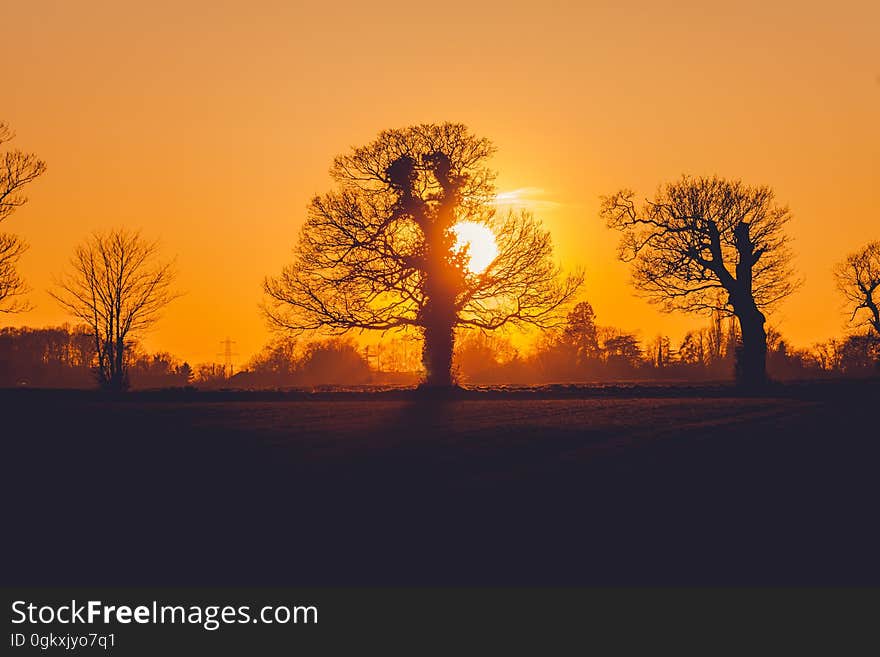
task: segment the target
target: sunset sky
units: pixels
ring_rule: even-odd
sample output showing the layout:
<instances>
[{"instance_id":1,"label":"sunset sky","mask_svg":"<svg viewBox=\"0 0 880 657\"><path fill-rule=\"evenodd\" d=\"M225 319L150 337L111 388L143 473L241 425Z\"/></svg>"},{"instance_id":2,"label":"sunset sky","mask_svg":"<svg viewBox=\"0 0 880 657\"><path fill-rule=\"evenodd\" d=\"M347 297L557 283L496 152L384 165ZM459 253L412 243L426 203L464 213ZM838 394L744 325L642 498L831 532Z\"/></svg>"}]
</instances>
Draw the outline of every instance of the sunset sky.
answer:
<instances>
[{"instance_id":1,"label":"sunset sky","mask_svg":"<svg viewBox=\"0 0 880 657\"><path fill-rule=\"evenodd\" d=\"M677 342L687 328L703 325L701 317L663 314L632 293L627 266L616 261L617 236L598 218L599 196L629 186L642 195L683 173L720 175L771 186L795 216L789 228L804 286L769 319L797 346L806 346L844 331L846 318L830 269L849 252L880 235L880 1L821 3L788 2L682 3L630 2L382 2L334 3L256 2L34 2L3 2L3 87L0 115L19 135L11 145L37 154L48 163L48 172L26 190L31 201L3 223L2 230L20 234L31 246L21 265L36 309L18 316L0 316L0 325L48 325L68 320L46 291L77 245L92 231L124 225L161 240L166 254L177 257L180 289L185 292L148 336L147 346L196 363L222 359L220 341L230 335L243 362L270 337L259 308L263 276L277 274L289 260L310 197L332 188L327 171L335 155L372 140L379 130L423 122L461 121L495 142L499 192L534 209L552 232L562 263L586 268L585 297L593 303L599 322L637 331L645 341L665 332Z\"/></svg>"}]
</instances>

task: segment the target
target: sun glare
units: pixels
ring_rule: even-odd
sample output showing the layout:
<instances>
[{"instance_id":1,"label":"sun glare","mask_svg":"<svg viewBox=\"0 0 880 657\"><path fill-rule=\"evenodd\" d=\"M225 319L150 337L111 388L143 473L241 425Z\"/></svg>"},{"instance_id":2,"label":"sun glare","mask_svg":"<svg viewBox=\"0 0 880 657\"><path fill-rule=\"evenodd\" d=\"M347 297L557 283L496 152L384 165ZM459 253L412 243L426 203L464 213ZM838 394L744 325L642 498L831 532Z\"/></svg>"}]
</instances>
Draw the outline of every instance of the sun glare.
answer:
<instances>
[{"instance_id":1,"label":"sun glare","mask_svg":"<svg viewBox=\"0 0 880 657\"><path fill-rule=\"evenodd\" d=\"M462 249L468 245L469 262L467 267L472 274L482 274L499 253L494 235L487 225L470 221L464 221L453 226L453 231L456 236L456 249Z\"/></svg>"}]
</instances>

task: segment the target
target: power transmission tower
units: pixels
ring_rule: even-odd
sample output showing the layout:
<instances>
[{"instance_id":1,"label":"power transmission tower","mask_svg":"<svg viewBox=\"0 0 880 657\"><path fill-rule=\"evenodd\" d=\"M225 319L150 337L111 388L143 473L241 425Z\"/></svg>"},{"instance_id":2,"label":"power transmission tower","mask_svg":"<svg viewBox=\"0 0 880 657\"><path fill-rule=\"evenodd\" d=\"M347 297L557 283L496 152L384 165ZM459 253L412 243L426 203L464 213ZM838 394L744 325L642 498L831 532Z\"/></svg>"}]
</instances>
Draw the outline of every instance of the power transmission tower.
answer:
<instances>
[{"instance_id":1,"label":"power transmission tower","mask_svg":"<svg viewBox=\"0 0 880 657\"><path fill-rule=\"evenodd\" d=\"M236 342L231 340L228 336L222 341L220 343L224 348L223 352L218 354L224 356L224 377L228 379L232 377L233 373L233 356L237 356L237 353L233 352L232 347Z\"/></svg>"}]
</instances>

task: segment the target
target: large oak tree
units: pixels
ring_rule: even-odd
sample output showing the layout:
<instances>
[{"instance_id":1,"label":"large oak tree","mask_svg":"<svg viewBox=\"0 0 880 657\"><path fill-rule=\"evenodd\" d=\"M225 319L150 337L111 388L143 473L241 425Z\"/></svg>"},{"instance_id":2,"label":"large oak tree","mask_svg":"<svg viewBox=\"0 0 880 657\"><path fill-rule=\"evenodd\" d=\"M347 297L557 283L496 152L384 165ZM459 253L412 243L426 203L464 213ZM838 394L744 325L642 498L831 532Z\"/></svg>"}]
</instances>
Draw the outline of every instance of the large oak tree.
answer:
<instances>
[{"instance_id":1,"label":"large oak tree","mask_svg":"<svg viewBox=\"0 0 880 657\"><path fill-rule=\"evenodd\" d=\"M785 227L790 218L789 209L776 203L772 189L766 186L749 187L740 181L713 177L685 177L661 186L654 198L637 205L633 192L627 189L603 198L601 213L608 226L623 233L618 256L632 265L633 284L640 292L667 311L718 312L736 316L741 327L742 346L738 353L736 370L738 382L749 387L766 383L766 359L767 343L765 311L792 292L797 285L791 265L791 253Z\"/></svg>"},{"instance_id":2,"label":"large oak tree","mask_svg":"<svg viewBox=\"0 0 880 657\"><path fill-rule=\"evenodd\" d=\"M367 330L383 331L412 328L422 333L426 386L447 387L454 383L451 370L456 327L492 330L507 326L553 326L561 321L563 307L571 300L583 279L579 273L564 275L553 259L550 235L528 212L495 215L494 173L485 165L495 149L489 140L472 135L463 124L422 124L383 132L371 143L336 158L330 172L338 187L312 200L292 264L265 282L268 315L274 324L295 331L321 331L332 333ZM469 271L467 249L457 248L453 227L460 222L476 222L488 226L495 235L498 254L482 273Z\"/></svg>"}]
</instances>

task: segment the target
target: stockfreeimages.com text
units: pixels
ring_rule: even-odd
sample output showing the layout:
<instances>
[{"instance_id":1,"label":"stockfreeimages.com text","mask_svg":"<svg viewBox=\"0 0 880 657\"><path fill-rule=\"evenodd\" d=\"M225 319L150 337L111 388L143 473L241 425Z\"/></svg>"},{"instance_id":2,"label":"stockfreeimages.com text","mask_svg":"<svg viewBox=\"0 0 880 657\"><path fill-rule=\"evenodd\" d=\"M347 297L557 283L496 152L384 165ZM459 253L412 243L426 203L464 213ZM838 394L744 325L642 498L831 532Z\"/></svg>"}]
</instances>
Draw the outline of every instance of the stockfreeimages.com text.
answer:
<instances>
[{"instance_id":1,"label":"stockfreeimages.com text","mask_svg":"<svg viewBox=\"0 0 880 657\"><path fill-rule=\"evenodd\" d=\"M210 631L216 630L224 624L262 623L267 624L316 624L318 620L318 611L315 605L265 606L254 612L249 605L234 606L230 605L168 605L153 601L148 605L121 605L92 600L80 603L73 599L69 604L53 605L40 605L20 600L12 603L12 624L92 624L96 623L111 624L115 623L124 624L196 624Z\"/></svg>"}]
</instances>

